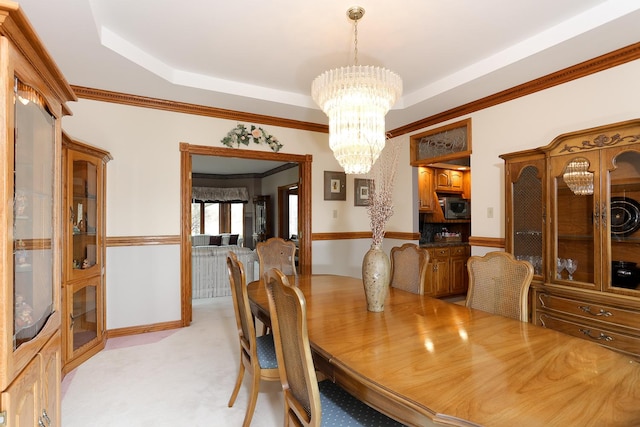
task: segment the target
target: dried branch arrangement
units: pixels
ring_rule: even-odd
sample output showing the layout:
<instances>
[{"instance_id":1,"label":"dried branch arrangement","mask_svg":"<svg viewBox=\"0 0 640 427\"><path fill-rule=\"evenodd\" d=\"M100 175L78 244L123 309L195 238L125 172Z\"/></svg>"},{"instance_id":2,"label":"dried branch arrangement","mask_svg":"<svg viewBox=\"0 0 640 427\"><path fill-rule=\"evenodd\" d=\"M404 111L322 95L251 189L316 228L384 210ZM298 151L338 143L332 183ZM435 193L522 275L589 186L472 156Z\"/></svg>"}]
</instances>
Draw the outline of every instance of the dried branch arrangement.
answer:
<instances>
[{"instance_id":1,"label":"dried branch arrangement","mask_svg":"<svg viewBox=\"0 0 640 427\"><path fill-rule=\"evenodd\" d=\"M399 150L400 146L398 141L388 140L385 148L367 175L370 180L369 201L367 208L367 212L369 216L372 233L372 244L377 246L381 245L385 234L386 223L394 213L393 204L393 189L395 182L398 162Z\"/></svg>"}]
</instances>

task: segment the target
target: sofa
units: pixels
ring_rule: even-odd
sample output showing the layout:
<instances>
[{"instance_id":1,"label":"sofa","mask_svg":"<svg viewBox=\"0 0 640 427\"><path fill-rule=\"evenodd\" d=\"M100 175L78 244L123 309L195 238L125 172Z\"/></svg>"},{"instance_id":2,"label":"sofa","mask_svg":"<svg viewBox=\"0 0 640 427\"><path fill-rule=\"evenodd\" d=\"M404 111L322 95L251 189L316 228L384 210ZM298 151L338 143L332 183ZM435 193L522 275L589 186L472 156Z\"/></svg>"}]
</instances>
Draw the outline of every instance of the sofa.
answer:
<instances>
[{"instance_id":1,"label":"sofa","mask_svg":"<svg viewBox=\"0 0 640 427\"><path fill-rule=\"evenodd\" d=\"M223 233L214 235L208 234L200 234L191 236L192 240L192 246L223 246L234 245L243 246L243 237L237 234Z\"/></svg>"},{"instance_id":2,"label":"sofa","mask_svg":"<svg viewBox=\"0 0 640 427\"><path fill-rule=\"evenodd\" d=\"M253 281L259 279L259 268L257 255L253 250L237 245L219 246L215 245L192 246L192 298L194 299L227 296L231 296L231 292L226 262L229 251L233 251L243 265L247 282Z\"/></svg>"}]
</instances>

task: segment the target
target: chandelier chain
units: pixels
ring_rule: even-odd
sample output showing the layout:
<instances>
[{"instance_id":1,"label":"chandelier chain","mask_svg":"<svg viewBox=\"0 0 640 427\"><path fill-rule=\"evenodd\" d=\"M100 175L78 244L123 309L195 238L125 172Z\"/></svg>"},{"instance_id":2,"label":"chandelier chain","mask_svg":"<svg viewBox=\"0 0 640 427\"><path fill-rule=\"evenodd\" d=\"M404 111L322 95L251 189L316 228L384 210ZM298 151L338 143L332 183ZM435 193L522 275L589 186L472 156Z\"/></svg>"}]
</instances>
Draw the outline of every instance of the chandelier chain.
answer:
<instances>
[{"instance_id":1,"label":"chandelier chain","mask_svg":"<svg viewBox=\"0 0 640 427\"><path fill-rule=\"evenodd\" d=\"M354 22L354 65L358 65L358 19L355 19Z\"/></svg>"}]
</instances>

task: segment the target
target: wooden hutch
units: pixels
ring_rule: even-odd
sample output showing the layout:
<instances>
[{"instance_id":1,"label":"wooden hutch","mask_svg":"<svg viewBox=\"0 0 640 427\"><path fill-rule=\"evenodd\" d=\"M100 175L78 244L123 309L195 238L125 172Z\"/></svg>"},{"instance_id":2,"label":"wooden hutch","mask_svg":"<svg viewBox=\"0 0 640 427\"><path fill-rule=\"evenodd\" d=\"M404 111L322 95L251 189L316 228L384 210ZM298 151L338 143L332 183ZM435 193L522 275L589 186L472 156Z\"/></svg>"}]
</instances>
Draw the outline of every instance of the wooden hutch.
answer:
<instances>
[{"instance_id":1,"label":"wooden hutch","mask_svg":"<svg viewBox=\"0 0 640 427\"><path fill-rule=\"evenodd\" d=\"M506 249L520 259L529 260L534 266L535 274L531 297L533 323L592 341L635 358L640 358L640 269L635 265L640 263L640 119L560 135L545 147L502 155L505 161L506 203Z\"/></svg>"}]
</instances>

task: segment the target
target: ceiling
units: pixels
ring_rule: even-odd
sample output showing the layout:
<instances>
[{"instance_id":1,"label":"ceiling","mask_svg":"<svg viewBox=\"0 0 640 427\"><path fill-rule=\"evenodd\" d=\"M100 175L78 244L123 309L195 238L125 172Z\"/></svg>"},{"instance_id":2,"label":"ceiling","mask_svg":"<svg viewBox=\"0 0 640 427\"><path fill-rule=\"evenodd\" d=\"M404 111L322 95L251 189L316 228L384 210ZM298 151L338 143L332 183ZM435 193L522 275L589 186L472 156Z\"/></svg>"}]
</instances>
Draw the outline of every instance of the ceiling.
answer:
<instances>
[{"instance_id":1,"label":"ceiling","mask_svg":"<svg viewBox=\"0 0 640 427\"><path fill-rule=\"evenodd\" d=\"M354 64L353 27L345 12L356 3L367 10L358 27L358 64L389 67L403 78L404 94L387 116L387 130L393 129L640 41L640 2L633 0L397 0L330 0L303 2L296 0L185 1L171 0L20 0L20 4L69 83L75 85L323 124L328 120L310 98L311 81L327 69Z\"/></svg>"},{"instance_id":2,"label":"ceiling","mask_svg":"<svg viewBox=\"0 0 640 427\"><path fill-rule=\"evenodd\" d=\"M219 157L203 155L192 155L192 173L202 173L220 175L255 174L259 175L277 168L283 166L286 162L252 159L247 159L228 157Z\"/></svg>"}]
</instances>

